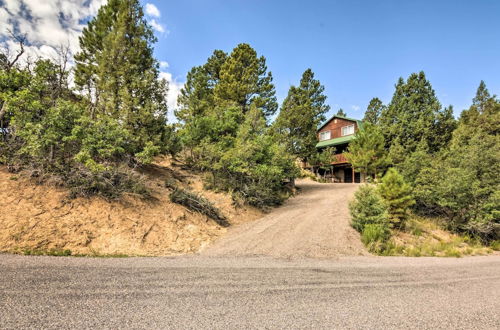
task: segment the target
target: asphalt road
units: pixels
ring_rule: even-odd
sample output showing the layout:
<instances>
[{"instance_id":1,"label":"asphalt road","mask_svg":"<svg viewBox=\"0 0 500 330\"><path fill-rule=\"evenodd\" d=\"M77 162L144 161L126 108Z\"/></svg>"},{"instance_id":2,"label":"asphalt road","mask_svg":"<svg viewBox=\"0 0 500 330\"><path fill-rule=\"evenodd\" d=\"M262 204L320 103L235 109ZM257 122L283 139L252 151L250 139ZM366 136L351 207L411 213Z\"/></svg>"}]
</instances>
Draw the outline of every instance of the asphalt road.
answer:
<instances>
[{"instance_id":1,"label":"asphalt road","mask_svg":"<svg viewBox=\"0 0 500 330\"><path fill-rule=\"evenodd\" d=\"M247 328L351 328L376 329L399 328L446 329L500 329L500 256L462 258L458 259L357 257L325 260L289 260L260 257L235 258L198 256L174 258L124 258L120 259L55 257L32 257L0 255L0 329L34 328L47 329L76 328L185 328L224 329Z\"/></svg>"}]
</instances>

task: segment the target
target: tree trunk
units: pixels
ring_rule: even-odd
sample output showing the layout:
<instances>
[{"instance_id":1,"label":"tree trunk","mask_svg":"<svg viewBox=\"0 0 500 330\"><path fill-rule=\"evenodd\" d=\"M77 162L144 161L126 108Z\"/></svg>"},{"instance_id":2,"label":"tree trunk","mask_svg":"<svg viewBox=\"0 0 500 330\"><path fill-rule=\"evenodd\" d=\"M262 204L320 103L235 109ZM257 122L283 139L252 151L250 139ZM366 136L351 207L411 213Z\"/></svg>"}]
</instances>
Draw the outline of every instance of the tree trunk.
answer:
<instances>
[{"instance_id":1,"label":"tree trunk","mask_svg":"<svg viewBox=\"0 0 500 330\"><path fill-rule=\"evenodd\" d=\"M0 121L2 121L7 111L7 103L8 102L4 101L0 110Z\"/></svg>"}]
</instances>

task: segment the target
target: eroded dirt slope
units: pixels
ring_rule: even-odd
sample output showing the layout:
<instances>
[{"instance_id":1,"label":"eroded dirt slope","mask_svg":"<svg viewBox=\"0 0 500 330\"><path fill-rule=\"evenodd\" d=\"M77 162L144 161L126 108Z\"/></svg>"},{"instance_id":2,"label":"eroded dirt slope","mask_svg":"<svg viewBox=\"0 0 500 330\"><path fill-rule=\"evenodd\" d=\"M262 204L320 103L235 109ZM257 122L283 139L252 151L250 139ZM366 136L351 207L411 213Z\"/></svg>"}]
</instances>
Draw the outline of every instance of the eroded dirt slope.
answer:
<instances>
[{"instance_id":1,"label":"eroded dirt slope","mask_svg":"<svg viewBox=\"0 0 500 330\"><path fill-rule=\"evenodd\" d=\"M301 189L300 194L289 200L283 205L257 221L247 223L231 228L227 234L201 253L208 255L230 255L234 256L251 255L265 255L284 258L295 257L329 258L338 256L359 255L368 255L368 253L360 240L359 234L350 225L350 217L348 207L348 202L352 197L358 185L352 184L322 184L307 180L300 180L297 184Z\"/></svg>"},{"instance_id":2,"label":"eroded dirt slope","mask_svg":"<svg viewBox=\"0 0 500 330\"><path fill-rule=\"evenodd\" d=\"M58 250L70 249L72 254L96 254L100 255L115 254L138 255L173 255L196 252L228 231L203 215L190 212L182 206L171 203L168 197L169 192L164 186L165 179L173 175L181 179L196 190L201 190L201 178L162 162L150 168L146 174L149 178L155 201L146 201L129 195L119 202L109 202L100 198L87 198L67 199L68 193L65 189L35 184L29 180L7 172L5 168L0 167L0 251L11 252ZM203 191L204 195L216 204L228 218L230 223L239 223L255 219L261 216L260 212L254 209L233 207L230 197L224 194Z\"/></svg>"}]
</instances>

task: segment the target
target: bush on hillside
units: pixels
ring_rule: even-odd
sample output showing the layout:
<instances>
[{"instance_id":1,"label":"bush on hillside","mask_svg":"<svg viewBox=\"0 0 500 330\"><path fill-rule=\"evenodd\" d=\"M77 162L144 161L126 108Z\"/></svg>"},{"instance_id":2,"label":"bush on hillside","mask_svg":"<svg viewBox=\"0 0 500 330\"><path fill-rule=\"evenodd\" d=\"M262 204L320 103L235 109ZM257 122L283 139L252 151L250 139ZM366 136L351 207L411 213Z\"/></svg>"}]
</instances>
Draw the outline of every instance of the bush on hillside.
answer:
<instances>
[{"instance_id":1,"label":"bush on hillside","mask_svg":"<svg viewBox=\"0 0 500 330\"><path fill-rule=\"evenodd\" d=\"M375 186L371 185L363 185L356 191L354 200L350 201L349 207L352 219L352 225L358 232L362 233L367 225L376 224L384 227L388 227L388 222L387 209Z\"/></svg>"}]
</instances>

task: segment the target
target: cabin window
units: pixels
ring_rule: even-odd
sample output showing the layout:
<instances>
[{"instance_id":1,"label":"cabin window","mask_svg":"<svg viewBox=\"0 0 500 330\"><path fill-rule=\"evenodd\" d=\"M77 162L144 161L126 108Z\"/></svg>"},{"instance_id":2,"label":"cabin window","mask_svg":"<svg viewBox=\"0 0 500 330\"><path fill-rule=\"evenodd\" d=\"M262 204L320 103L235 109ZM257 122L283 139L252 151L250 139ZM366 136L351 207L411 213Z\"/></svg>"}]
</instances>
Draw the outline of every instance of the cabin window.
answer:
<instances>
[{"instance_id":1,"label":"cabin window","mask_svg":"<svg viewBox=\"0 0 500 330\"><path fill-rule=\"evenodd\" d=\"M346 126L342 127L342 136L344 136L354 134L354 125L348 125L350 126Z\"/></svg>"},{"instance_id":2,"label":"cabin window","mask_svg":"<svg viewBox=\"0 0 500 330\"><path fill-rule=\"evenodd\" d=\"M330 131L323 131L325 132L320 132L319 137L320 141L329 140L331 138Z\"/></svg>"}]
</instances>

